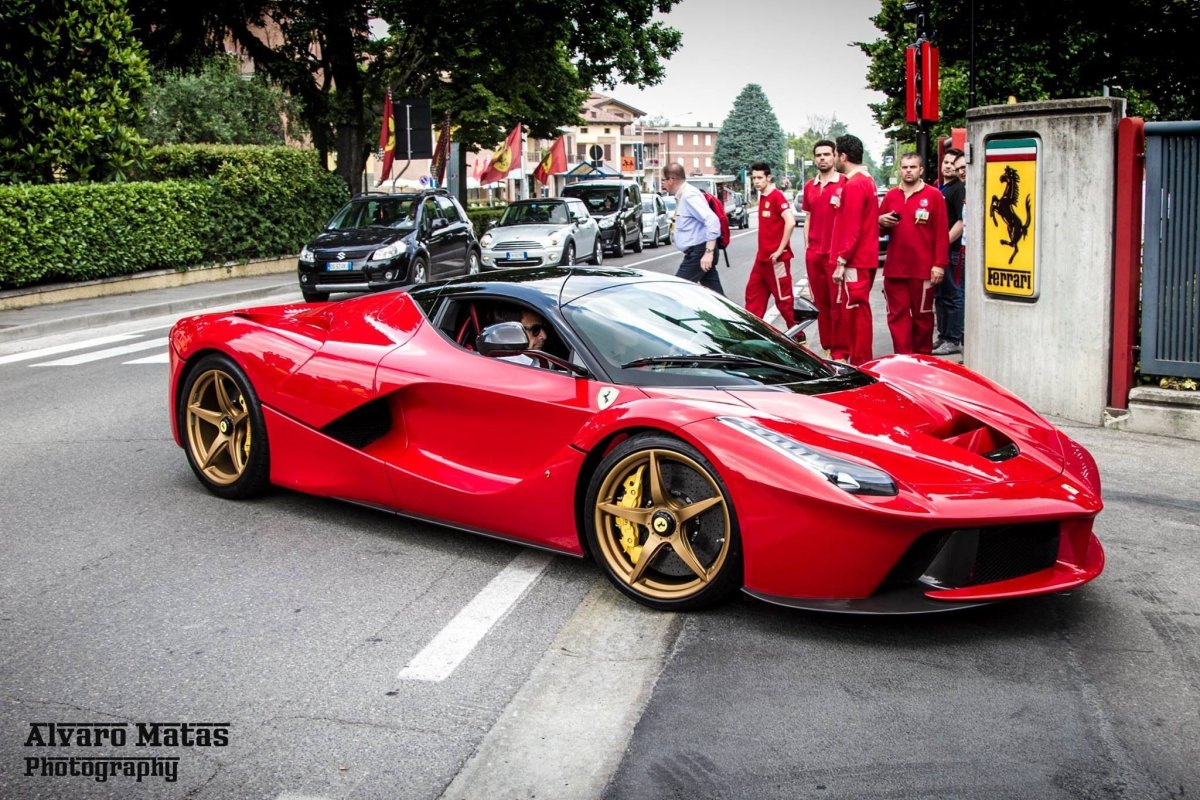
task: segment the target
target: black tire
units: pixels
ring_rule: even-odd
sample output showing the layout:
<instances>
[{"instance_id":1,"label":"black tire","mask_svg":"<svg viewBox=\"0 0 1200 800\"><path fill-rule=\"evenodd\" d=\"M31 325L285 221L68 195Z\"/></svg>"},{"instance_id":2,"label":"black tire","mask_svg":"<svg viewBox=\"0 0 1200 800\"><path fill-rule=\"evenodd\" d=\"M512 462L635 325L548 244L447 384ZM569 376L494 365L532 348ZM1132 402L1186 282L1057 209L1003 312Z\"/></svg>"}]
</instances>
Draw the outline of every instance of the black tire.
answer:
<instances>
[{"instance_id":1,"label":"black tire","mask_svg":"<svg viewBox=\"0 0 1200 800\"><path fill-rule=\"evenodd\" d=\"M643 241L643 231L639 226L632 248L635 253L642 253L644 248Z\"/></svg>"},{"instance_id":2,"label":"black tire","mask_svg":"<svg viewBox=\"0 0 1200 800\"><path fill-rule=\"evenodd\" d=\"M422 284L428 281L429 275L428 263L423 256L417 256L413 261L410 269L409 284Z\"/></svg>"},{"instance_id":3,"label":"black tire","mask_svg":"<svg viewBox=\"0 0 1200 800\"><path fill-rule=\"evenodd\" d=\"M593 253L589 262L597 267L603 264L603 245L600 236L597 234L594 241Z\"/></svg>"},{"instance_id":4,"label":"black tire","mask_svg":"<svg viewBox=\"0 0 1200 800\"><path fill-rule=\"evenodd\" d=\"M302 297L306 303L318 303L328 300L328 295L320 292L314 291L301 287Z\"/></svg>"},{"instance_id":5,"label":"black tire","mask_svg":"<svg viewBox=\"0 0 1200 800\"><path fill-rule=\"evenodd\" d=\"M585 511L587 545L607 576L622 593L651 608L674 611L695 609L713 605L741 587L743 578L740 538L737 518L722 480L708 461L695 448L669 435L652 434L636 436L622 443L604 458L589 482ZM650 470L658 473L658 481L646 480ZM647 561L643 561L644 548L652 548Z\"/></svg>"},{"instance_id":6,"label":"black tire","mask_svg":"<svg viewBox=\"0 0 1200 800\"><path fill-rule=\"evenodd\" d=\"M560 261L560 266L574 266L576 262L575 253L576 255L575 244L573 240L567 242L564 248L563 254Z\"/></svg>"},{"instance_id":7,"label":"black tire","mask_svg":"<svg viewBox=\"0 0 1200 800\"><path fill-rule=\"evenodd\" d=\"M617 236L614 247L614 257L621 258L625 255L625 239L622 231L621 234Z\"/></svg>"},{"instance_id":8,"label":"black tire","mask_svg":"<svg viewBox=\"0 0 1200 800\"><path fill-rule=\"evenodd\" d=\"M269 488L269 443L261 405L246 375L231 358L222 354L210 354L199 361L188 372L177 409L177 419L189 464L199 480L213 494L226 499L244 499L260 495Z\"/></svg>"}]
</instances>

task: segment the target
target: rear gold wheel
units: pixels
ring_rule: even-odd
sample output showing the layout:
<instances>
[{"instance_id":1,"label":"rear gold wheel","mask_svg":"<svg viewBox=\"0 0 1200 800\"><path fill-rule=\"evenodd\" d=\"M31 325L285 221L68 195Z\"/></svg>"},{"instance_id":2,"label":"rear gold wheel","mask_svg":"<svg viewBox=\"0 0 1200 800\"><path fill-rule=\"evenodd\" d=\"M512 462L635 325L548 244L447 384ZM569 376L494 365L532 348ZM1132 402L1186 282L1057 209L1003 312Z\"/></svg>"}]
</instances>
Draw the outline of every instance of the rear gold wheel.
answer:
<instances>
[{"instance_id":1,"label":"rear gold wheel","mask_svg":"<svg viewBox=\"0 0 1200 800\"><path fill-rule=\"evenodd\" d=\"M188 375L180 408L180 425L190 466L201 481L213 493L231 499L248 497L262 492L268 485L267 437L260 406L246 377L232 360L222 355L210 355L201 360Z\"/></svg>"},{"instance_id":2,"label":"rear gold wheel","mask_svg":"<svg viewBox=\"0 0 1200 800\"><path fill-rule=\"evenodd\" d=\"M667 436L638 436L621 444L605 458L593 478L588 496L590 505L589 545L611 580L622 592L653 608L677 610L701 607L717 602L741 585L740 546L735 516L724 487L710 463L690 445Z\"/></svg>"}]
</instances>

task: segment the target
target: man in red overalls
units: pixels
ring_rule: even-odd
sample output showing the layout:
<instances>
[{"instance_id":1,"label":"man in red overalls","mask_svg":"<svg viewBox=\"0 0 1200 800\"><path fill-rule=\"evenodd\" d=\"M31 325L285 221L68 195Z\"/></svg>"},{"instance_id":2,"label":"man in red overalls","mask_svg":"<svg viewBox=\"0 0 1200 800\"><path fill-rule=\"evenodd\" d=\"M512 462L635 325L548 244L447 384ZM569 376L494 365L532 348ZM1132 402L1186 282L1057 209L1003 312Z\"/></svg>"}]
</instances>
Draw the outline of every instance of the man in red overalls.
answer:
<instances>
[{"instance_id":1,"label":"man in red overalls","mask_svg":"<svg viewBox=\"0 0 1200 800\"><path fill-rule=\"evenodd\" d=\"M873 326L870 305L870 293L878 263L878 207L875 184L866 168L862 166L863 144L858 137L847 134L836 138L837 168L846 178L835 212L831 243L831 258L836 261L832 277L839 290L835 300L842 308L841 333L835 337L847 346L849 362L856 365L872 359Z\"/></svg>"},{"instance_id":2,"label":"man in red overalls","mask_svg":"<svg viewBox=\"0 0 1200 800\"><path fill-rule=\"evenodd\" d=\"M931 354L933 349L933 287L943 279L948 259L948 224L945 200L940 190L922 180L922 159L918 153L906 153L901 158L900 185L886 193L880 205L879 226L891 233L883 271L888 323L895 353Z\"/></svg>"},{"instance_id":3,"label":"man in red overalls","mask_svg":"<svg viewBox=\"0 0 1200 800\"><path fill-rule=\"evenodd\" d=\"M763 161L751 165L750 172L753 185L759 193L758 213L758 249L745 291L746 309L762 319L766 310L768 296L773 298L787 329L794 325L794 305L790 262L793 256L790 246L790 237L796 223L787 197L772 183L770 166Z\"/></svg>"},{"instance_id":4,"label":"man in red overalls","mask_svg":"<svg viewBox=\"0 0 1200 800\"><path fill-rule=\"evenodd\" d=\"M807 214L804 226L806 266L813 302L819 312L817 323L820 342L825 349L827 357L845 359L848 354L848 346L837 337L842 306L834 302L837 287L832 282L833 263L830 258L830 252L834 213L843 187L842 176L835 168L835 143L829 140L820 140L813 146L813 156L819 176L803 185L802 208Z\"/></svg>"}]
</instances>

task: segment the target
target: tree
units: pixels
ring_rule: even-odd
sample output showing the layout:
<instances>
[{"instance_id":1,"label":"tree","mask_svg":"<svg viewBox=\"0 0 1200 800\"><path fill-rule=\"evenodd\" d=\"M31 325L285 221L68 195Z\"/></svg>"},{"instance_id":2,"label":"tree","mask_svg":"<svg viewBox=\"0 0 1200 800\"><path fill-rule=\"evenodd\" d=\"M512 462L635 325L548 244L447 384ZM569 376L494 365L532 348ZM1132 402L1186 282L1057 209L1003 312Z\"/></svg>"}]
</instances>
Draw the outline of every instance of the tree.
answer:
<instances>
[{"instance_id":1,"label":"tree","mask_svg":"<svg viewBox=\"0 0 1200 800\"><path fill-rule=\"evenodd\" d=\"M296 119L299 114L298 103L291 102L278 88L267 85L259 76L242 77L233 58L222 54L214 57L195 72L175 71L158 71L146 96L147 116L141 131L152 144L196 143L284 145L287 133L295 137ZM292 130L285 132L285 122Z\"/></svg>"},{"instance_id":2,"label":"tree","mask_svg":"<svg viewBox=\"0 0 1200 800\"><path fill-rule=\"evenodd\" d=\"M736 98L732 110L720 129L714 154L714 163L719 173L736 174L757 161L764 161L776 168L782 166L786 155L786 137L762 88L757 84L747 84Z\"/></svg>"},{"instance_id":3,"label":"tree","mask_svg":"<svg viewBox=\"0 0 1200 800\"><path fill-rule=\"evenodd\" d=\"M1120 14L1096 14L1094 4L1080 0L1061 0L1052 4L1028 0L925 0L931 37L940 50L940 121L932 126L933 133L947 136L950 128L965 125L970 79L971 11L974 7L976 106L1002 104L1011 95L1029 101L1101 95L1106 86L1127 99L1127 113L1151 119L1194 119L1200 116L1200 84L1193 79L1200 69L1194 38L1200 24L1200 1L1182 0L1167 3L1136 0L1123 6ZM915 20L904 11L905 0L883 0L881 10L872 20L885 36L871 43L855 43L872 59L867 78L868 87L884 92L888 99L871 107L877 122L901 141L914 141L915 129L904 121L905 82L904 48L916 40Z\"/></svg>"},{"instance_id":4,"label":"tree","mask_svg":"<svg viewBox=\"0 0 1200 800\"><path fill-rule=\"evenodd\" d=\"M652 19L654 12L668 12L678 0L479 0L473 3L419 0L219 0L214 11L198 11L187 21L172 9L172 23L210 30L217 24L226 27L264 73L301 100L313 143L321 155L336 152L337 171L355 191L367 157L374 148L385 89L397 96L430 96L437 119L448 110L457 129L456 140L470 146L497 144L517 120L524 122L532 136L553 137L560 126L576 123L585 92L594 85L613 86L619 81L644 86L660 81L665 71L662 62L679 47L679 33ZM138 8L144 35L161 28L167 12L156 0L130 0ZM178 60L183 42L211 48L214 36L190 35L168 39L157 53ZM278 26L278 36L267 37L263 31L270 22Z\"/></svg>"},{"instance_id":5,"label":"tree","mask_svg":"<svg viewBox=\"0 0 1200 800\"><path fill-rule=\"evenodd\" d=\"M136 131L142 117L141 95L149 84L149 71L144 51L133 34L133 23L121 0L6 0L0 11L0 125L0 181L117 180L139 161L146 143Z\"/></svg>"}]
</instances>

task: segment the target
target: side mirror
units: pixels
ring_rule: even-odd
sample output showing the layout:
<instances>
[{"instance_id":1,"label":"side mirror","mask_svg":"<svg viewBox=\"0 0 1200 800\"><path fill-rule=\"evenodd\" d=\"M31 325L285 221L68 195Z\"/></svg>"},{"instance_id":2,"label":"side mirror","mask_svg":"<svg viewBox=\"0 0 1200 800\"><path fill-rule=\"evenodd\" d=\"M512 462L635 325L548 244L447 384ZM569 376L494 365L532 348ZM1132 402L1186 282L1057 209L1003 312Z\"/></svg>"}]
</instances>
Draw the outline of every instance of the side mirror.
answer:
<instances>
[{"instance_id":1,"label":"side mirror","mask_svg":"<svg viewBox=\"0 0 1200 800\"><path fill-rule=\"evenodd\" d=\"M577 214L573 217L576 224L583 225L587 223L590 218L587 214Z\"/></svg>"},{"instance_id":2,"label":"side mirror","mask_svg":"<svg viewBox=\"0 0 1200 800\"><path fill-rule=\"evenodd\" d=\"M529 345L524 328L520 322L510 321L495 324L487 327L477 336L475 344L476 349L480 354L491 357L515 355L527 352Z\"/></svg>"},{"instance_id":3,"label":"side mirror","mask_svg":"<svg viewBox=\"0 0 1200 800\"><path fill-rule=\"evenodd\" d=\"M785 334L790 338L796 339L803 331L807 327L817 320L819 312L816 306L806 299L797 295L794 299L793 311L795 323Z\"/></svg>"},{"instance_id":4,"label":"side mirror","mask_svg":"<svg viewBox=\"0 0 1200 800\"><path fill-rule=\"evenodd\" d=\"M449 221L447 219L439 217L432 220L431 228L435 231L445 228L449 225Z\"/></svg>"},{"instance_id":5,"label":"side mirror","mask_svg":"<svg viewBox=\"0 0 1200 800\"><path fill-rule=\"evenodd\" d=\"M486 227L489 229L493 228L497 226L499 221L498 219L491 219L486 223Z\"/></svg>"}]
</instances>

